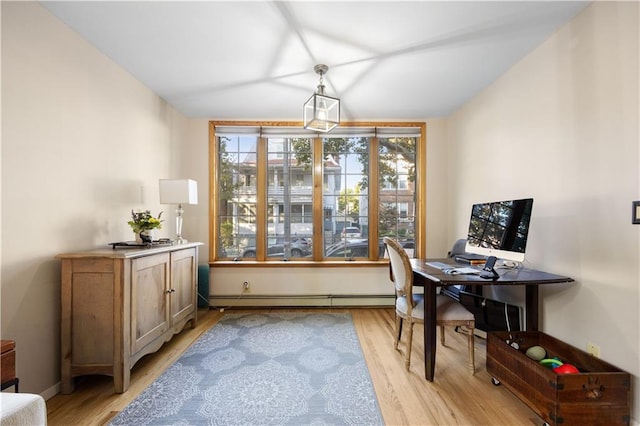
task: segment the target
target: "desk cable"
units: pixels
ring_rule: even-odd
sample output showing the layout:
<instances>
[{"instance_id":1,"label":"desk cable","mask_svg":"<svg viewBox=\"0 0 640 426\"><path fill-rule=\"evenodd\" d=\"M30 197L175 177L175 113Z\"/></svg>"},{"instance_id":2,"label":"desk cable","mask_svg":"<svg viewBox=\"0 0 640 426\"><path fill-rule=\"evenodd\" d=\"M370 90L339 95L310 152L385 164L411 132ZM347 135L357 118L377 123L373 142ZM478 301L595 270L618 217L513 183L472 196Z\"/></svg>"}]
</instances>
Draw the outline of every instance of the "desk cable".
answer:
<instances>
[{"instance_id":1,"label":"desk cable","mask_svg":"<svg viewBox=\"0 0 640 426\"><path fill-rule=\"evenodd\" d=\"M514 339L512 335L511 330L508 313L507 305L505 302L504 307L505 317L507 328L509 335L509 339L505 342L515 349L519 349L519 345Z\"/></svg>"}]
</instances>

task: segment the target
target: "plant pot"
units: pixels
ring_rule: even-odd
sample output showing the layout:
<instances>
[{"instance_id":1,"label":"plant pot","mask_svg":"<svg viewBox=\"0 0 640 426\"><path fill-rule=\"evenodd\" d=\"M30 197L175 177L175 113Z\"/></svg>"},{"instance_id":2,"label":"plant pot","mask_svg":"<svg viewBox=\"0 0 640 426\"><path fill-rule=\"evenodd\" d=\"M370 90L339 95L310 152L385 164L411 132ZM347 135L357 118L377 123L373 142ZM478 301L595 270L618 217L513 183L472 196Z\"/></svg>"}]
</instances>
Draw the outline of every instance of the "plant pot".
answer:
<instances>
[{"instance_id":1,"label":"plant pot","mask_svg":"<svg viewBox=\"0 0 640 426\"><path fill-rule=\"evenodd\" d=\"M134 232L135 238L135 242L138 244L149 244L158 238L156 238L156 233L155 229L150 229L152 230L145 230L135 233Z\"/></svg>"},{"instance_id":2,"label":"plant pot","mask_svg":"<svg viewBox=\"0 0 640 426\"><path fill-rule=\"evenodd\" d=\"M154 230L144 230L139 233L139 237L142 243L144 243L149 244L153 242L155 233Z\"/></svg>"}]
</instances>

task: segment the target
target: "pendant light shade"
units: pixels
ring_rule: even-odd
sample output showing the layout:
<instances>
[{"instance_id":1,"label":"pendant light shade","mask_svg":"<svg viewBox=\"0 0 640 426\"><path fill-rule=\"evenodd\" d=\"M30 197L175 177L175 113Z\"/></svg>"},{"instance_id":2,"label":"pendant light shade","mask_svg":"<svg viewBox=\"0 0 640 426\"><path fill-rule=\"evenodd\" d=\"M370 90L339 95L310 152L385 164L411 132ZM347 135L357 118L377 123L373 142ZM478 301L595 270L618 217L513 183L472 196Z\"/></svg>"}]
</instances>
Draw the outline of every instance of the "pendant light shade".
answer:
<instances>
[{"instance_id":1,"label":"pendant light shade","mask_svg":"<svg viewBox=\"0 0 640 426\"><path fill-rule=\"evenodd\" d=\"M325 95L324 91L325 87L323 83L323 76L328 70L328 66L323 64L319 64L314 67L314 71L320 75L320 82L317 88L317 92L312 95L305 103L303 109L303 116L304 128L321 132L328 132L337 126L340 121L340 99Z\"/></svg>"}]
</instances>

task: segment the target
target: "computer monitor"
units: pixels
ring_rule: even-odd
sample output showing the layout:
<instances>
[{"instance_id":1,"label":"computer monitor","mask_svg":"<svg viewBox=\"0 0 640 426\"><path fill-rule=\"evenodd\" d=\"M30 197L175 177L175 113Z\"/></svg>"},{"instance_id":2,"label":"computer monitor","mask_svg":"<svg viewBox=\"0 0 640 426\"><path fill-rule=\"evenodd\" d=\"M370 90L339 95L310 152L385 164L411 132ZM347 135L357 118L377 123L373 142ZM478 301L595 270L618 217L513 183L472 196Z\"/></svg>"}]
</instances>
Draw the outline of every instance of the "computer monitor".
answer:
<instances>
[{"instance_id":1,"label":"computer monitor","mask_svg":"<svg viewBox=\"0 0 640 426\"><path fill-rule=\"evenodd\" d=\"M500 259L518 262L524 261L533 202L532 198L474 204L472 208L465 251L471 253L487 256L494 256Z\"/></svg>"}]
</instances>

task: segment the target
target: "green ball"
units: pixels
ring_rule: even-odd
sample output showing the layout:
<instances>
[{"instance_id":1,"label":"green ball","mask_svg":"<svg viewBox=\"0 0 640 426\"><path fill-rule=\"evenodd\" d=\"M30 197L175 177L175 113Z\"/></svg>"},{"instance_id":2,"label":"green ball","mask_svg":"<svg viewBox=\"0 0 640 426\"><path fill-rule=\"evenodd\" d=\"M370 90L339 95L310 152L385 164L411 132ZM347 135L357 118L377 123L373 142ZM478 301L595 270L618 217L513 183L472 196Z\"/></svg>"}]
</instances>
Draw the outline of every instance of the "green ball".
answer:
<instances>
[{"instance_id":1,"label":"green ball","mask_svg":"<svg viewBox=\"0 0 640 426\"><path fill-rule=\"evenodd\" d=\"M539 346L533 346L529 348L528 348L525 354L530 358L536 361L540 361L546 357L546 351L543 347Z\"/></svg>"}]
</instances>

